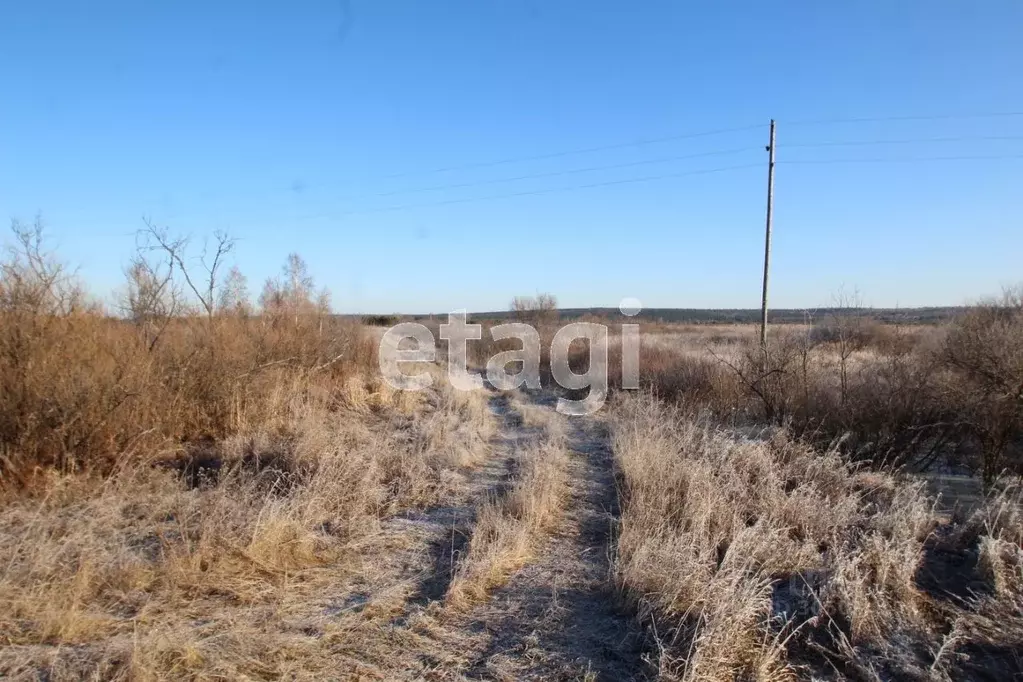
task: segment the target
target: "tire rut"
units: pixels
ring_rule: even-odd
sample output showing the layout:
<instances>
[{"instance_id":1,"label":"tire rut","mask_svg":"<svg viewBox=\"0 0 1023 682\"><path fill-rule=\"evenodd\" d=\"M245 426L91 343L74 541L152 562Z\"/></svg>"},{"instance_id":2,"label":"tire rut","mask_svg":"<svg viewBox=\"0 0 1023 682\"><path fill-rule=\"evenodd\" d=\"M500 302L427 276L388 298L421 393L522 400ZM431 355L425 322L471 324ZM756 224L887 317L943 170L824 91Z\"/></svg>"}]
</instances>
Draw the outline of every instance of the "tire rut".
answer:
<instances>
[{"instance_id":1,"label":"tire rut","mask_svg":"<svg viewBox=\"0 0 1023 682\"><path fill-rule=\"evenodd\" d=\"M537 554L537 559L514 574L507 584L493 591L490 600L472 610L461 627L470 632L484 631L490 634L486 647L471 659L464 675L468 679L538 679L638 680L651 678L648 642L636 620L619 609L610 577L610 547L619 511L607 434L598 422L590 418L574 418L568 431L570 451L568 498L561 523Z\"/></svg>"},{"instance_id":2,"label":"tire rut","mask_svg":"<svg viewBox=\"0 0 1023 682\"><path fill-rule=\"evenodd\" d=\"M421 515L421 520L440 531L438 537L429 543L428 552L430 568L408 600L408 607L424 607L443 598L451 582L458 560L464 553L471 537L471 529L479 506L486 497L503 495L517 468L518 440L522 437L518 429L522 418L513 410L507 397L497 394L490 398L490 408L501 421L501 428L491 444L496 452L474 472L470 491L463 504L432 509Z\"/></svg>"}]
</instances>

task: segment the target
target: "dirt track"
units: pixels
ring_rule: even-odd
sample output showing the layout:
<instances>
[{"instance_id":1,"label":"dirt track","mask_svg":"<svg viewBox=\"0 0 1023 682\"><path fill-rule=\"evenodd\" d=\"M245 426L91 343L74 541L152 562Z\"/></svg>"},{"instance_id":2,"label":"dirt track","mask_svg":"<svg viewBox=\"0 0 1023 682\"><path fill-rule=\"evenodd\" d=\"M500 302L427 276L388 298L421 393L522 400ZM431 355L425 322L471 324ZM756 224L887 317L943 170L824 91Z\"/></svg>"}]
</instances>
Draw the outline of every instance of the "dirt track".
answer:
<instances>
[{"instance_id":1,"label":"dirt track","mask_svg":"<svg viewBox=\"0 0 1023 682\"><path fill-rule=\"evenodd\" d=\"M499 495L514 477L521 444L536 436L536 428L524 426L513 401L495 394L490 405L502 423L488 459L471 474L462 494L453 504L388 522L384 532L395 535L393 546L405 547L403 559L390 562L391 589L378 584L376 594L401 594L405 598L391 606L389 620L374 631L364 651L350 651L354 671L371 678L467 680L570 679L605 680L647 679L650 671L643 634L634 619L618 609L609 577L609 546L617 512L617 501L606 435L598 422L582 417L563 422L569 451L566 499L559 524L540 544L532 560L516 571L484 601L465 609L452 609L443 599L456 565L472 536L475 507L489 495ZM558 421L569 419L554 412L551 401L532 400ZM374 621L374 609L358 603L354 610L367 610L366 618ZM367 605L377 597L367 596Z\"/></svg>"}]
</instances>

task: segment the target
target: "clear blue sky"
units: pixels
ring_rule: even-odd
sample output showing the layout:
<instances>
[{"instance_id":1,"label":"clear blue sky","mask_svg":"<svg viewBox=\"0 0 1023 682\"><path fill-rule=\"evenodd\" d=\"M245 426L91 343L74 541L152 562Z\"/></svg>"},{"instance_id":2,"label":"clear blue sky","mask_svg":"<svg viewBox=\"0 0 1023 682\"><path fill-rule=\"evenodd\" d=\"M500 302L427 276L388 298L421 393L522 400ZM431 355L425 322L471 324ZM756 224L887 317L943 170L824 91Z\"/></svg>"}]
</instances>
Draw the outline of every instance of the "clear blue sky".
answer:
<instances>
[{"instance_id":1,"label":"clear blue sky","mask_svg":"<svg viewBox=\"0 0 1023 682\"><path fill-rule=\"evenodd\" d=\"M240 238L236 258L255 292L291 250L303 254L342 312L501 309L514 294L554 292L564 306L614 305L626 295L658 307L755 307L759 304L764 210L767 120L779 119L772 302L781 307L819 307L843 284L875 306L959 304L1023 280L1023 138L1023 128L1023 116L803 124L799 121L1023 111L1023 4L1015 0L898 2L542 2L538 0L227 2L59 2L6 2L0 10L0 218L43 216L59 249L99 294L116 288L144 214L177 232L200 236L220 228ZM760 124L762 128L434 173L422 171ZM795 164L794 160L1009 156L997 159L871 163ZM678 177L510 197L460 201L660 175ZM807 147L804 143L922 139L943 142ZM735 153L663 161L675 157L731 150ZM679 174L753 164L717 173Z\"/></svg>"}]
</instances>

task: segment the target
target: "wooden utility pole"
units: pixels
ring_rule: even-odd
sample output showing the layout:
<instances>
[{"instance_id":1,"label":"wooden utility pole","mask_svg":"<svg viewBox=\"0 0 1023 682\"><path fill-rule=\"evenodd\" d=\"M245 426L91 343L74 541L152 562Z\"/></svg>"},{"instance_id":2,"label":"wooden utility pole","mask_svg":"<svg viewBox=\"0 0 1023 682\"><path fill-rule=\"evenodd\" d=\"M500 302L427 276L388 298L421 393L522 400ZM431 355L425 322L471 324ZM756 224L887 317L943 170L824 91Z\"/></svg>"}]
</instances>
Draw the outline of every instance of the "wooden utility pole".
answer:
<instances>
[{"instance_id":1,"label":"wooden utility pole","mask_svg":"<svg viewBox=\"0 0 1023 682\"><path fill-rule=\"evenodd\" d=\"M775 122L773 118L770 122L770 145L766 148L769 153L768 182L764 263L762 297L762 309L760 335L760 344L765 349L767 342L768 291L770 260L771 241L773 206L773 193L775 158Z\"/></svg>"}]
</instances>

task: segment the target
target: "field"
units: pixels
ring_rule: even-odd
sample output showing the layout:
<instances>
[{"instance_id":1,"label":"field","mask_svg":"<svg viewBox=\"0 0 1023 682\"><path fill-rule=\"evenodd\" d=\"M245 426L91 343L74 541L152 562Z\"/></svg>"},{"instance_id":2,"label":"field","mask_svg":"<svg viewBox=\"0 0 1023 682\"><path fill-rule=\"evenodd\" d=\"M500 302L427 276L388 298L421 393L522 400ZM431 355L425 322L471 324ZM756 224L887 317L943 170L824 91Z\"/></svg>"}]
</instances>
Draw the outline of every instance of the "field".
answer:
<instances>
[{"instance_id":1,"label":"field","mask_svg":"<svg viewBox=\"0 0 1023 682\"><path fill-rule=\"evenodd\" d=\"M378 376L375 330L335 316L297 255L252 305L238 270L182 279L188 244L151 229L151 246L132 263L118 307L91 299L32 229L21 228L0 273L0 677L21 680L321 679L1002 680L1023 674L1023 303L1013 291L937 325L882 323L856 307L833 309L823 318L773 327L765 350L751 324L643 323L639 390L621 389L622 344L613 338L609 403L594 415L570 418L554 410L560 392L546 373L542 389L457 391L446 380L443 360L419 367L435 377L430 389L395 391ZM538 322L547 340L558 313L521 306L520 317ZM585 348L576 348L573 366L586 366Z\"/></svg>"}]
</instances>

